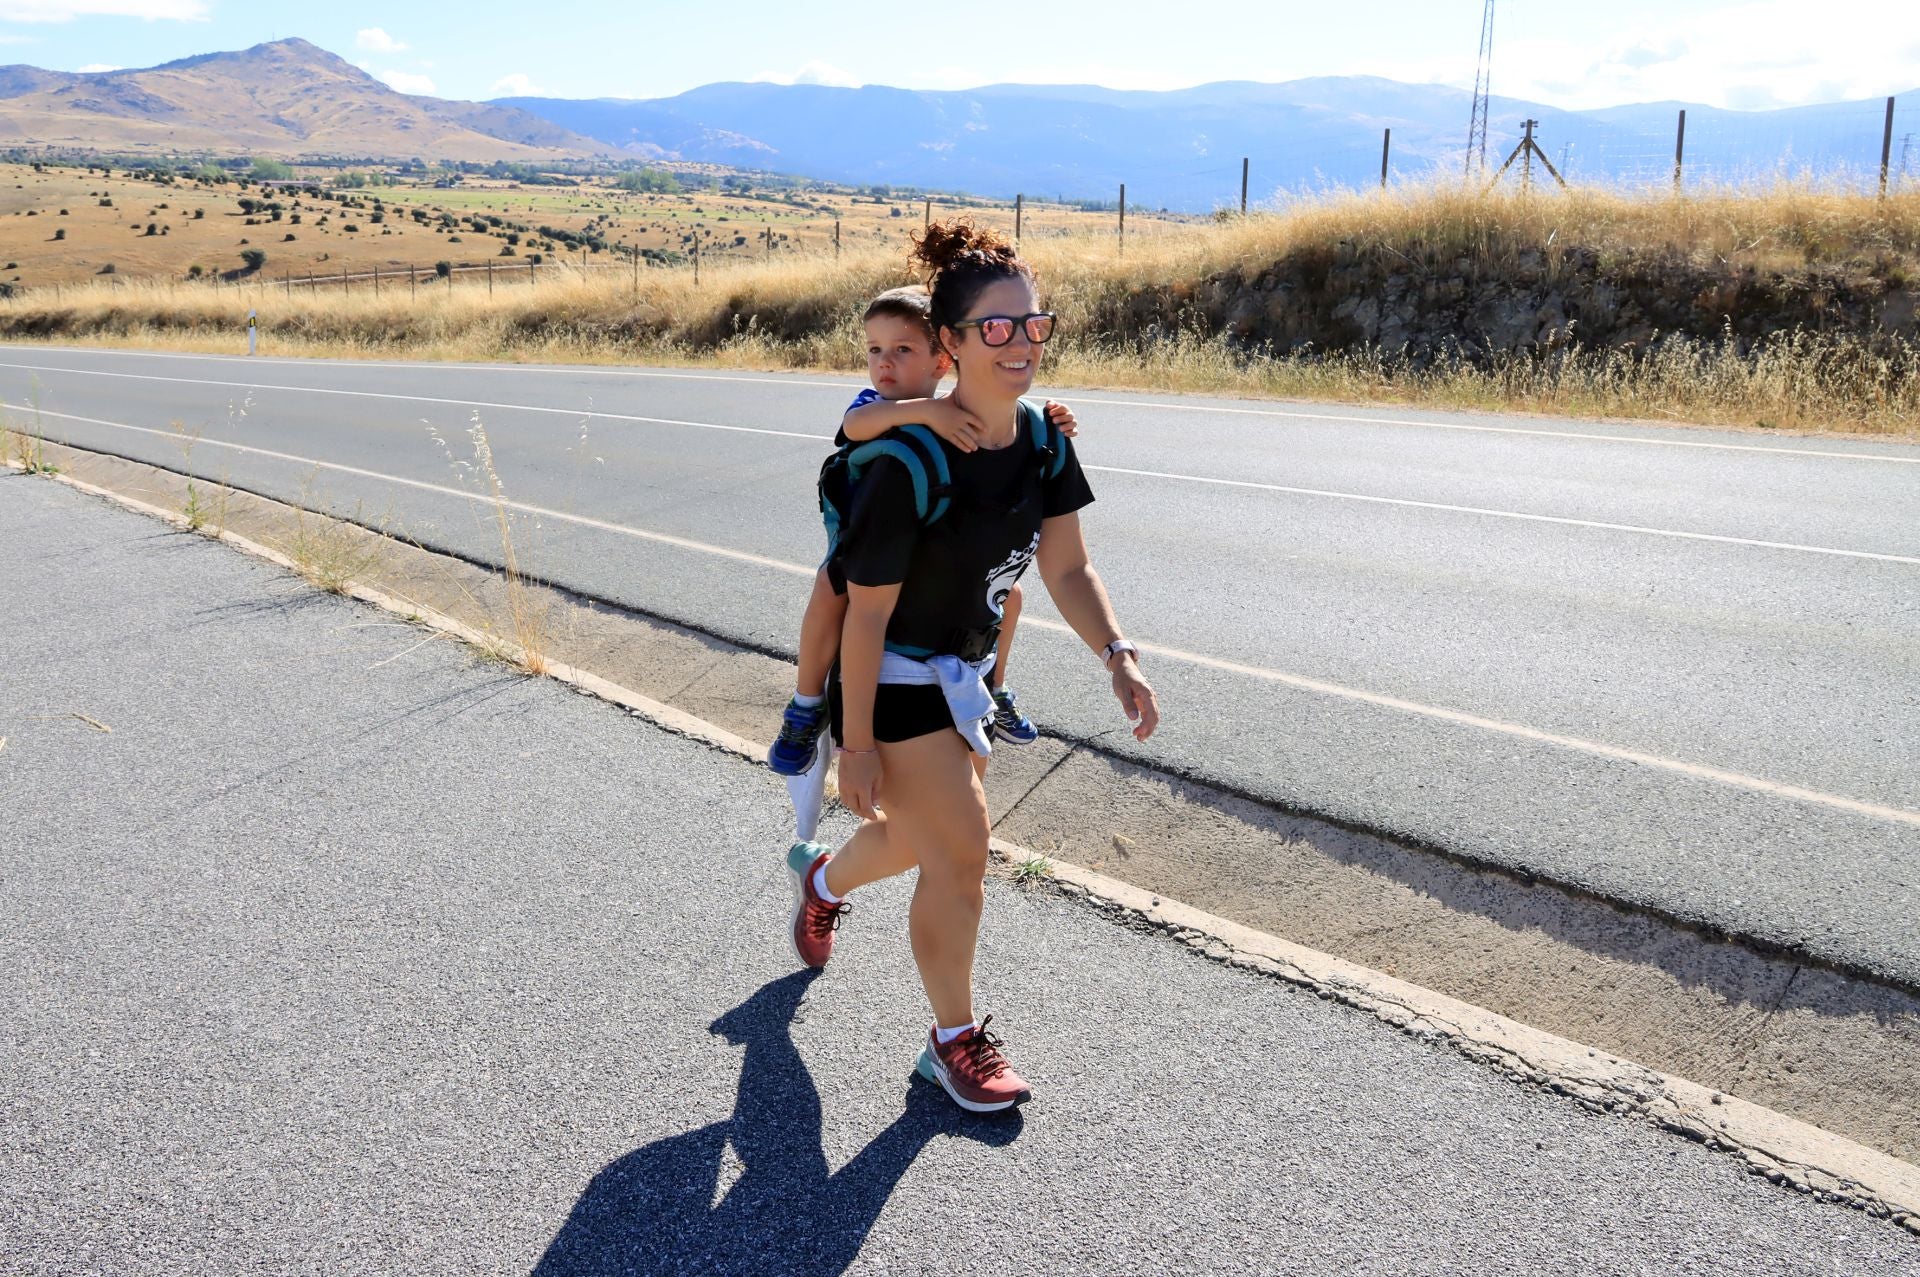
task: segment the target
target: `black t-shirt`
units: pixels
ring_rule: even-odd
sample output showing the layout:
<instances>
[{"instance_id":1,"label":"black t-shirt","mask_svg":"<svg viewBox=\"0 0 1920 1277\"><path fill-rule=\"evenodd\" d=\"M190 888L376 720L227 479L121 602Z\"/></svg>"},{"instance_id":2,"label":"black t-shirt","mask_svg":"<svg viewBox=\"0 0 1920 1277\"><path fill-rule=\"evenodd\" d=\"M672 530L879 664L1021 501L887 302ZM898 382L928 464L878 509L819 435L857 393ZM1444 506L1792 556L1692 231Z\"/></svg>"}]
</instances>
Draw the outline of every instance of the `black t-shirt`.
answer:
<instances>
[{"instance_id":1,"label":"black t-shirt","mask_svg":"<svg viewBox=\"0 0 1920 1277\"><path fill-rule=\"evenodd\" d=\"M1059 438L1066 455L1058 474L1044 480L1024 419L1013 443L1005 448L962 453L941 440L950 474L952 503L946 515L930 528L923 528L916 509L911 477L904 463L892 457L878 458L864 474L852 497L850 514L835 555L848 582L865 586L902 585L887 631L888 644L920 655L952 651L956 634L998 625L1007 594L1035 556L1042 520L1077 511L1094 500L1069 439Z\"/></svg>"}]
</instances>

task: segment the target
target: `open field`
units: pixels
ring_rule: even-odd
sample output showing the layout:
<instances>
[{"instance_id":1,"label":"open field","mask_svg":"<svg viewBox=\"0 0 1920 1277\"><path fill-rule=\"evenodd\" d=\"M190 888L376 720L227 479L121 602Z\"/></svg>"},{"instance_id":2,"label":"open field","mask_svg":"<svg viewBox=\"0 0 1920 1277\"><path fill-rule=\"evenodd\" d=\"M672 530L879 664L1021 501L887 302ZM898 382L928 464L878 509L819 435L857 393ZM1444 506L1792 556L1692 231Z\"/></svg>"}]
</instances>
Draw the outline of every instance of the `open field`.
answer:
<instances>
[{"instance_id":1,"label":"open field","mask_svg":"<svg viewBox=\"0 0 1920 1277\"><path fill-rule=\"evenodd\" d=\"M831 251L838 221L843 245L896 244L925 218L922 203L830 190L793 191L737 181L737 190L696 190L675 194L626 192L598 179L573 187L532 187L475 179L449 189L421 183L328 190L329 171L310 178L324 193L182 179L165 185L117 171L109 176L82 168L0 163L0 283L25 291L83 283L105 274L129 280L244 272L243 251L263 250L267 261L255 274L271 279L433 268L437 262L519 265L581 252L578 246L552 237L551 228L582 238L603 264L630 250L672 261L698 250L708 258ZM1112 230L1114 216L1037 202L1026 210L1022 226L1028 235L1070 233L1096 226ZM965 206L984 220L1013 227L1012 206L971 200ZM935 213L952 212L957 201L936 199ZM1143 228L1156 218L1130 214L1130 222Z\"/></svg>"},{"instance_id":2,"label":"open field","mask_svg":"<svg viewBox=\"0 0 1920 1277\"><path fill-rule=\"evenodd\" d=\"M1047 355L1052 383L1494 408L1902 436L1920 434L1920 345L1915 342L1913 281L1920 278L1920 193L1882 201L1789 185L1672 199L1640 199L1586 189L1553 196L1480 195L1455 188L1337 197L1275 213L1203 223L1130 218L1123 253L1110 216L1055 208L1030 211L1024 248L1064 326ZM269 253L266 269L223 285L117 276L0 300L0 336L204 350L235 350L247 307L259 307L265 350L318 356L683 363L852 370L860 366L855 317L867 297L910 279L904 249L920 208L809 193L632 195L602 187L572 192L566 213L541 211L552 190L372 188L304 208L326 260L318 275L454 261L522 265L540 251L546 268L488 282L484 270L433 288L288 289L285 278L316 267ZM641 269L611 253L546 252L551 238L505 229L511 220L661 254ZM112 233L152 245L129 224L174 211L128 203ZM234 200L231 193L144 187L167 202ZM5 234L43 234L44 215L0 217ZM264 238L237 210L221 210L225 235ZM487 234L432 218L502 218ZM701 279L677 253L701 240ZM365 211L377 195L387 216L377 237ZM978 220L1011 223L1011 209L978 207ZM832 252L832 213L842 217L843 253Z\"/></svg>"}]
</instances>

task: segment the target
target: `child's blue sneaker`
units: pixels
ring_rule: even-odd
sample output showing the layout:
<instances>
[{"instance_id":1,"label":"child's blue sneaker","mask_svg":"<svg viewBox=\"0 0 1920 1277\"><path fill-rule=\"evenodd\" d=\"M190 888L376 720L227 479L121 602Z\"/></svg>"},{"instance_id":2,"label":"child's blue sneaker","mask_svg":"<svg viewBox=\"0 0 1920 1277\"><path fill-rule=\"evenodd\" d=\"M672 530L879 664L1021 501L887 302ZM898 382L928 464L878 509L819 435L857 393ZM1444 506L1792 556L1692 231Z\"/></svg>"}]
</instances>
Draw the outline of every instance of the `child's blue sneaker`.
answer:
<instances>
[{"instance_id":1,"label":"child's blue sneaker","mask_svg":"<svg viewBox=\"0 0 1920 1277\"><path fill-rule=\"evenodd\" d=\"M995 706L992 731L995 738L1012 744L1023 745L1032 743L1038 738L1039 732L1035 724L1018 709L1013 691L1004 687L993 691L992 696Z\"/></svg>"},{"instance_id":2,"label":"child's blue sneaker","mask_svg":"<svg viewBox=\"0 0 1920 1277\"><path fill-rule=\"evenodd\" d=\"M828 711L825 701L813 706L802 706L797 700L791 700L784 713L780 734L769 750L767 760L770 768L780 775L795 776L805 773L815 760L818 739L827 722Z\"/></svg>"}]
</instances>

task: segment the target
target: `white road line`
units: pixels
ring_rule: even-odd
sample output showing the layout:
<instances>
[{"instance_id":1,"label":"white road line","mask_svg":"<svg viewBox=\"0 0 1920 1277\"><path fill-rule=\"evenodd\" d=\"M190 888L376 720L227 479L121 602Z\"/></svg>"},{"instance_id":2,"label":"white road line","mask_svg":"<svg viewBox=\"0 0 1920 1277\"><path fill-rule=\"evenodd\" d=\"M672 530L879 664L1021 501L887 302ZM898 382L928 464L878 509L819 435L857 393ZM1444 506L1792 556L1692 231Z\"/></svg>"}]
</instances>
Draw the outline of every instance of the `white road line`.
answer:
<instances>
[{"instance_id":1,"label":"white road line","mask_svg":"<svg viewBox=\"0 0 1920 1277\"><path fill-rule=\"evenodd\" d=\"M1389 497L1088 464L1089 471L1421 509L1697 541L1916 565L1920 567L1920 558L1892 554L1764 540ZM830 444L831 436L676 419L649 417L587 409L572 409L355 390L209 380L93 370L11 364L2 366L75 375L254 390L260 390L526 412L569 417L578 420L590 418L792 438Z\"/></svg>"},{"instance_id":2,"label":"white road line","mask_svg":"<svg viewBox=\"0 0 1920 1277\"><path fill-rule=\"evenodd\" d=\"M800 439L830 443L833 437L816 434L614 413L590 409L574 409L331 388L292 386L114 372L100 370L0 363L4 367L86 376L192 385L345 397L359 397L390 401L427 403L447 406L494 409L570 417L576 420L594 418L644 424L655 424Z\"/></svg>"},{"instance_id":3,"label":"white road line","mask_svg":"<svg viewBox=\"0 0 1920 1277\"><path fill-rule=\"evenodd\" d=\"M1085 465L1085 470L1361 502L1404 506L1484 516L1719 543L1893 562L1920 566L1920 557L1842 549L1667 529L1403 499L1293 487L1249 481L1221 479L1105 466Z\"/></svg>"},{"instance_id":4,"label":"white road line","mask_svg":"<svg viewBox=\"0 0 1920 1277\"><path fill-rule=\"evenodd\" d=\"M812 578L818 570L766 557L521 502L502 499L506 508L530 515L696 551ZM203 437L194 442L195 448L212 447L387 482L423 491L489 504L494 500L489 495L321 460ZM175 432L42 409L40 415L161 437L177 443L181 437Z\"/></svg>"},{"instance_id":5,"label":"white road line","mask_svg":"<svg viewBox=\"0 0 1920 1277\"><path fill-rule=\"evenodd\" d=\"M1868 802L1722 769L1622 748L1281 671L1229 661L1150 642L1138 644L1149 655L1283 685L1297 689L1600 757L1905 825L1920 827L1920 812ZM502 504L518 512L614 533L807 578L814 576L818 568L510 500ZM344 465L211 439L200 439L197 447L215 447L358 476L486 504L493 499L483 494ZM174 432L70 414L44 411L42 415L178 440ZM1071 636L1068 625L1032 616L1022 623Z\"/></svg>"},{"instance_id":6,"label":"white road line","mask_svg":"<svg viewBox=\"0 0 1920 1277\"><path fill-rule=\"evenodd\" d=\"M1172 411L1514 435L1631 444L1920 465L1920 453L1910 456L1622 435L1585 431L1543 429L1272 408L1247 408L1096 397L1104 392L1089 390L1075 393L1088 402ZM442 363L406 361L362 361L229 356L74 347L41 347L62 353L207 361L240 364L275 364L300 367L340 367L528 373L550 375L620 377L808 387L841 392L865 388L865 382L841 382L797 375L772 373L752 376L658 370L504 364Z\"/></svg>"}]
</instances>

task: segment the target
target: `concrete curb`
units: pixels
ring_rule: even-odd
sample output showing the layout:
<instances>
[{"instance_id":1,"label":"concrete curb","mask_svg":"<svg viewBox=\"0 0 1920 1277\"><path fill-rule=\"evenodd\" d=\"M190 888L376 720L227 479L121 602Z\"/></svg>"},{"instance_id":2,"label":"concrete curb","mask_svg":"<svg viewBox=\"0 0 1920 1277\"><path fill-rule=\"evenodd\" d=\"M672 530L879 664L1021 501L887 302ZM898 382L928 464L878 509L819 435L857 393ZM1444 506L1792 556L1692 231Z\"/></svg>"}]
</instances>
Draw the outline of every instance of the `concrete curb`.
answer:
<instances>
[{"instance_id":1,"label":"concrete curb","mask_svg":"<svg viewBox=\"0 0 1920 1277\"><path fill-rule=\"evenodd\" d=\"M1781 1113L1529 1026L1380 972L1294 943L1068 863L1048 861L1051 890L1133 929L1165 936L1216 962L1281 980L1363 1011L1417 1038L1450 1048L1514 1081L1568 1096L1593 1112L1639 1118L1737 1156L1755 1173L1821 1199L1845 1203L1920 1235L1920 1168ZM666 731L759 764L767 747L575 666L546 660L545 675L621 707ZM503 653L524 666L526 654L517 646L450 617L378 590L349 582L342 593L469 643ZM191 532L184 515L66 475L54 474L57 482ZM231 531L198 532L296 574L297 565L280 552ZM995 838L990 849L1004 863L1023 864L1041 857L1030 849Z\"/></svg>"}]
</instances>

